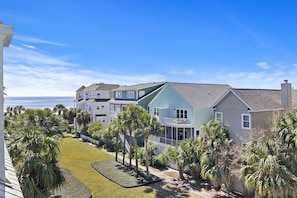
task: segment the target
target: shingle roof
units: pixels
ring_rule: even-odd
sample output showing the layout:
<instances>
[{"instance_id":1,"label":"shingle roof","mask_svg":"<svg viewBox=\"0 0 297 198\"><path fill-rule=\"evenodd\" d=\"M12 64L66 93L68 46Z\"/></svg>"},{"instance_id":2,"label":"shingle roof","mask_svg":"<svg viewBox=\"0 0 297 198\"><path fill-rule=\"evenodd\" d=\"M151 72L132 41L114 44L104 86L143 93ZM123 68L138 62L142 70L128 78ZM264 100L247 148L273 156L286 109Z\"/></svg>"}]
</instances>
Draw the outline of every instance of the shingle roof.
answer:
<instances>
[{"instance_id":1,"label":"shingle roof","mask_svg":"<svg viewBox=\"0 0 297 198\"><path fill-rule=\"evenodd\" d=\"M240 97L251 109L251 110L258 111L269 110L278 109L282 109L281 94L281 90L263 89L232 89L236 95ZM295 110L297 107L297 90L292 90L292 105Z\"/></svg>"},{"instance_id":2,"label":"shingle roof","mask_svg":"<svg viewBox=\"0 0 297 198\"><path fill-rule=\"evenodd\" d=\"M210 108L216 102L231 88L229 85L221 84L208 84L186 83L176 83L172 82L167 84L170 86L174 89L191 105L195 108Z\"/></svg>"},{"instance_id":3,"label":"shingle roof","mask_svg":"<svg viewBox=\"0 0 297 198\"><path fill-rule=\"evenodd\" d=\"M90 91L105 90L111 90L119 87L119 85L115 84L109 84L99 83L95 83L97 84L92 84L86 87L86 89L85 87L83 91Z\"/></svg>"},{"instance_id":4,"label":"shingle roof","mask_svg":"<svg viewBox=\"0 0 297 198\"><path fill-rule=\"evenodd\" d=\"M155 82L151 83L144 83L138 84L127 86L121 86L113 90L116 91L123 91L134 90L138 90L147 88L155 86L157 86L165 84L165 82Z\"/></svg>"},{"instance_id":5,"label":"shingle roof","mask_svg":"<svg viewBox=\"0 0 297 198\"><path fill-rule=\"evenodd\" d=\"M85 88L85 86L81 86L80 88L76 90L76 92L83 91Z\"/></svg>"}]
</instances>

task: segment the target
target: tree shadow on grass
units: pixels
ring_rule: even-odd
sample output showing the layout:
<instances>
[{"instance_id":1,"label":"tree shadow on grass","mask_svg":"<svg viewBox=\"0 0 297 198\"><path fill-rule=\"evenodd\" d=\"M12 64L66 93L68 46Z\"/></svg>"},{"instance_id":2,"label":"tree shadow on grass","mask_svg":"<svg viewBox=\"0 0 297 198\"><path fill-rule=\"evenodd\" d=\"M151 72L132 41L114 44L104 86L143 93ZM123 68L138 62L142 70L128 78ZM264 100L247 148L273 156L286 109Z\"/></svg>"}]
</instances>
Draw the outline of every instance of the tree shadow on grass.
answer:
<instances>
[{"instance_id":1,"label":"tree shadow on grass","mask_svg":"<svg viewBox=\"0 0 297 198\"><path fill-rule=\"evenodd\" d=\"M137 173L134 166L130 167L130 166L120 164L119 162L115 162L114 160L107 160L105 161L95 162L91 163L91 165L95 170L108 179L114 182L123 187L128 188L136 187L141 186L147 185L156 182L160 181L162 180L158 177L153 175L147 176L145 172L146 171L144 171L140 169Z\"/></svg>"},{"instance_id":2,"label":"tree shadow on grass","mask_svg":"<svg viewBox=\"0 0 297 198\"><path fill-rule=\"evenodd\" d=\"M164 181L159 181L161 182L157 182L148 186L147 187L144 191L144 193L150 193L154 191L156 192L156 196L154 197L170 198L177 197L190 197L189 191L185 189L179 187L173 184L162 182Z\"/></svg>"}]
</instances>

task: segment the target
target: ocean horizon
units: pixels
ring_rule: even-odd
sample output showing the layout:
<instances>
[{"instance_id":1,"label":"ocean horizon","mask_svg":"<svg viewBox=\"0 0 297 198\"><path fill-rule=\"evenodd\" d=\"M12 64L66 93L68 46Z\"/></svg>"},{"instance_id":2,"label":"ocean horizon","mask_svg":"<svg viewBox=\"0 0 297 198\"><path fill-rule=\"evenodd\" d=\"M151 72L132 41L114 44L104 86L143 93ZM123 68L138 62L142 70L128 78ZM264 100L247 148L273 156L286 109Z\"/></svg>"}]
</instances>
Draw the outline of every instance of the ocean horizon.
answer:
<instances>
[{"instance_id":1,"label":"ocean horizon","mask_svg":"<svg viewBox=\"0 0 297 198\"><path fill-rule=\"evenodd\" d=\"M34 109L53 108L58 104L62 104L67 108L71 108L75 107L75 97L73 96L19 96L21 97L13 96L4 96L4 111L6 111L7 107L11 107L22 106L26 108Z\"/></svg>"}]
</instances>

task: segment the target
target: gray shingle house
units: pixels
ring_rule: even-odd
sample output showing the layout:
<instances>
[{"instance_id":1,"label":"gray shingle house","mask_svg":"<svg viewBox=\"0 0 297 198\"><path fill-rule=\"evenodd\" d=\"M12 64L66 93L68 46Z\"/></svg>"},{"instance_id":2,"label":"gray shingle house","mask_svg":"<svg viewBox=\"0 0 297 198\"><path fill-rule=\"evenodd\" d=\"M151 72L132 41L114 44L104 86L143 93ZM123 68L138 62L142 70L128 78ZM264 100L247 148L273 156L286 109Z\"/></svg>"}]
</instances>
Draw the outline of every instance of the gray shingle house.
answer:
<instances>
[{"instance_id":1,"label":"gray shingle house","mask_svg":"<svg viewBox=\"0 0 297 198\"><path fill-rule=\"evenodd\" d=\"M271 120L275 114L277 112L289 109L297 109L297 90L292 89L291 84L286 81L281 84L281 90L267 89L230 89L225 96L212 107L215 111L214 118L222 123L227 123L229 126L230 139L231 137L237 144L242 145L246 143L251 130L257 128L269 127L271 123Z\"/></svg>"}]
</instances>

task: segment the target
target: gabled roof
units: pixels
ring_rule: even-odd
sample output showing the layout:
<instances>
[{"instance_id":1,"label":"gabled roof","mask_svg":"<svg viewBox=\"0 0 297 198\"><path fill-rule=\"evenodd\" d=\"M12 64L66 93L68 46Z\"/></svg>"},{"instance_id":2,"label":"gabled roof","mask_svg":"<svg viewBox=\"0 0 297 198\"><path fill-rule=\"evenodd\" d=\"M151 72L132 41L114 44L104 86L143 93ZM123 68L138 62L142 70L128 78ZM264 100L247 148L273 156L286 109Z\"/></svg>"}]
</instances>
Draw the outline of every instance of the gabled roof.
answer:
<instances>
[{"instance_id":1,"label":"gabled roof","mask_svg":"<svg viewBox=\"0 0 297 198\"><path fill-rule=\"evenodd\" d=\"M252 111L261 111L274 110L278 110L283 109L281 98L281 90L273 89L241 89L236 88L229 90L237 97ZM297 107L297 90L292 90L292 105L295 110Z\"/></svg>"},{"instance_id":2,"label":"gabled roof","mask_svg":"<svg viewBox=\"0 0 297 198\"><path fill-rule=\"evenodd\" d=\"M115 84L110 84L98 83L94 83L96 84L92 84L86 87L86 89L85 87L83 91L92 91L107 90L111 90L119 87L119 85Z\"/></svg>"},{"instance_id":3,"label":"gabled roof","mask_svg":"<svg viewBox=\"0 0 297 198\"><path fill-rule=\"evenodd\" d=\"M177 83L171 82L167 84L170 86L186 100L189 104L195 108L208 108L212 107L214 103L220 99L231 87L229 85L221 84L209 84L187 83Z\"/></svg>"},{"instance_id":4,"label":"gabled roof","mask_svg":"<svg viewBox=\"0 0 297 198\"><path fill-rule=\"evenodd\" d=\"M78 89L75 91L78 92L83 91L85 88L84 84L83 86L82 86Z\"/></svg>"},{"instance_id":5,"label":"gabled roof","mask_svg":"<svg viewBox=\"0 0 297 198\"><path fill-rule=\"evenodd\" d=\"M114 91L126 91L135 90L139 90L147 88L156 86L160 86L166 83L164 82L155 82L151 83L144 83L138 84L127 86L121 86L113 90Z\"/></svg>"}]
</instances>

